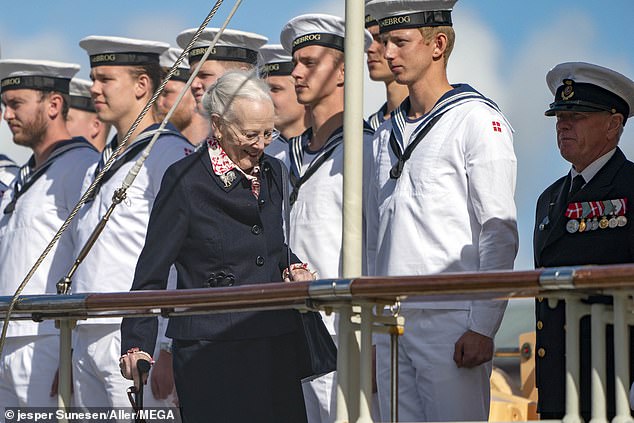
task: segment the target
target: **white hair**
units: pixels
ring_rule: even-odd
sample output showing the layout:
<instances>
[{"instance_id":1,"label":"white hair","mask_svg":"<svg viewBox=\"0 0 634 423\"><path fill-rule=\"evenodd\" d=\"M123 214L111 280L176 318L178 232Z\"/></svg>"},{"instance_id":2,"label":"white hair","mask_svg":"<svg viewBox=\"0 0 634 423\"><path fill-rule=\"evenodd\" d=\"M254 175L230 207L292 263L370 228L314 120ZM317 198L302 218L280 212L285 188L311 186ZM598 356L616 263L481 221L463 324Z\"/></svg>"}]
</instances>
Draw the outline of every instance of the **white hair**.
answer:
<instances>
[{"instance_id":1,"label":"white hair","mask_svg":"<svg viewBox=\"0 0 634 423\"><path fill-rule=\"evenodd\" d=\"M201 100L203 108L208 118L214 115L218 115L228 121L233 121L233 105L235 99L244 99L256 101L273 103L269 93L269 88L265 81L259 79L256 73L252 71L235 70L227 72L207 89Z\"/></svg>"}]
</instances>

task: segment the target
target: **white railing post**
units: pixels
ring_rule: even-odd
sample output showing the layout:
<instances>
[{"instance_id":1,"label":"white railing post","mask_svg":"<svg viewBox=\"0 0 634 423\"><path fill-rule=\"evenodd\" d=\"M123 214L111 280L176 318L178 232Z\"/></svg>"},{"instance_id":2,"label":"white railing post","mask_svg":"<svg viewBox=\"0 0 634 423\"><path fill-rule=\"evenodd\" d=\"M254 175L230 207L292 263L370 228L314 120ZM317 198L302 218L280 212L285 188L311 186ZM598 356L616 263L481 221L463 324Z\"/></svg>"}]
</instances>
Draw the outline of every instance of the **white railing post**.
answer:
<instances>
[{"instance_id":1,"label":"white railing post","mask_svg":"<svg viewBox=\"0 0 634 423\"><path fill-rule=\"evenodd\" d=\"M579 410L579 384L580 372L579 343L579 320L582 314L582 305L578 299L572 295L565 296L566 322L565 340L566 346L566 408L565 406L566 414L563 419L564 423L581 423L582 421Z\"/></svg>"},{"instance_id":2,"label":"white railing post","mask_svg":"<svg viewBox=\"0 0 634 423\"><path fill-rule=\"evenodd\" d=\"M71 404L71 397L72 379L71 375L72 363L72 330L75 324L75 320L60 320L58 323L60 334L59 362L58 377L58 407L62 409L70 408ZM59 423L66 423L67 419L60 419Z\"/></svg>"},{"instance_id":3,"label":"white railing post","mask_svg":"<svg viewBox=\"0 0 634 423\"><path fill-rule=\"evenodd\" d=\"M337 309L340 314L339 318L338 333L337 373L336 406L336 423L349 423L349 410L351 406L349 393L351 384L350 357L351 344L350 339L354 334L351 321L352 313L352 306L348 305L344 305Z\"/></svg>"},{"instance_id":4,"label":"white railing post","mask_svg":"<svg viewBox=\"0 0 634 423\"><path fill-rule=\"evenodd\" d=\"M606 311L605 304L591 304L591 392L591 418L590 423L607 423L606 388L606 324L604 316ZM571 326L567 325L568 329Z\"/></svg>"},{"instance_id":5,"label":"white railing post","mask_svg":"<svg viewBox=\"0 0 634 423\"><path fill-rule=\"evenodd\" d=\"M369 423L373 422L371 414L372 396L372 375L374 370L372 360L372 338L373 316L373 304L365 304L361 306L361 334L360 365L359 417L356 423Z\"/></svg>"},{"instance_id":6,"label":"white railing post","mask_svg":"<svg viewBox=\"0 0 634 423\"><path fill-rule=\"evenodd\" d=\"M618 293L613 293L614 332L614 350L615 388L615 402L616 414L611 423L630 423L634 421L631 415L628 396L629 388L629 358L630 354L629 347L629 332L627 322L627 306L628 294Z\"/></svg>"}]
</instances>

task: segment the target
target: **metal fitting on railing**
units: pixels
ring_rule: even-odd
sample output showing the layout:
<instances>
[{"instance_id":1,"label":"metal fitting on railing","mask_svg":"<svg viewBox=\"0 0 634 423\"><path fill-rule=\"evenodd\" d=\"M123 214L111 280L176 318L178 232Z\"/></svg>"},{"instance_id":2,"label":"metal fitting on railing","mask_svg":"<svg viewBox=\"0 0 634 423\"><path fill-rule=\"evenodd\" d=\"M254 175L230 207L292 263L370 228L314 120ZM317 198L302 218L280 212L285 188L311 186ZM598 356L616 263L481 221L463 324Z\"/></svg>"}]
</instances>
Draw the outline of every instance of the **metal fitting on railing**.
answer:
<instances>
[{"instance_id":1,"label":"metal fitting on railing","mask_svg":"<svg viewBox=\"0 0 634 423\"><path fill-rule=\"evenodd\" d=\"M556 268L546 269L539 275L539 283L541 287L551 290L564 289L575 289L574 281L575 273L575 268L571 267L563 267L561 268Z\"/></svg>"}]
</instances>

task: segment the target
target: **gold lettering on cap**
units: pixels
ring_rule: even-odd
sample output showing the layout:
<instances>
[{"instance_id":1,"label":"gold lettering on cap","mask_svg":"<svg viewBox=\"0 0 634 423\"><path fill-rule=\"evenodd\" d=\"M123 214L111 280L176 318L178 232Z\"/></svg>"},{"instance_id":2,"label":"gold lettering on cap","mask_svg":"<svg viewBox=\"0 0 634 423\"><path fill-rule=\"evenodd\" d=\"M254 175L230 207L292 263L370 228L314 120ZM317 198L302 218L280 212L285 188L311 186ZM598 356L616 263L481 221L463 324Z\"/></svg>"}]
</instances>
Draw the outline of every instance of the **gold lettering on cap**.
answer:
<instances>
[{"instance_id":1,"label":"gold lettering on cap","mask_svg":"<svg viewBox=\"0 0 634 423\"><path fill-rule=\"evenodd\" d=\"M276 71L279 71L280 67L278 63L273 63L275 64L268 64L263 66L262 70L264 73L268 73Z\"/></svg>"},{"instance_id":2,"label":"gold lettering on cap","mask_svg":"<svg viewBox=\"0 0 634 423\"><path fill-rule=\"evenodd\" d=\"M5 87L17 85L20 85L21 81L21 78L17 77L13 77L11 78L7 78L1 81L1 87Z\"/></svg>"},{"instance_id":3,"label":"gold lettering on cap","mask_svg":"<svg viewBox=\"0 0 634 423\"><path fill-rule=\"evenodd\" d=\"M203 56L207 50L207 47L198 47L200 48L195 48L191 50L190 51L190 55L193 56ZM214 46L209 54L214 55L216 54L216 49Z\"/></svg>"},{"instance_id":4,"label":"gold lettering on cap","mask_svg":"<svg viewBox=\"0 0 634 423\"><path fill-rule=\"evenodd\" d=\"M321 38L321 34L308 34L298 38L294 40L293 45L293 47L297 46L297 45L312 41L319 41Z\"/></svg>"},{"instance_id":5,"label":"gold lettering on cap","mask_svg":"<svg viewBox=\"0 0 634 423\"><path fill-rule=\"evenodd\" d=\"M411 17L409 16L400 16L396 17L386 18L380 21L380 26L383 27L401 24L407 23L407 24L411 23Z\"/></svg>"},{"instance_id":6,"label":"gold lettering on cap","mask_svg":"<svg viewBox=\"0 0 634 423\"><path fill-rule=\"evenodd\" d=\"M116 54L110 53L112 54L104 54L96 55L91 57L91 63L112 62L116 61Z\"/></svg>"}]
</instances>

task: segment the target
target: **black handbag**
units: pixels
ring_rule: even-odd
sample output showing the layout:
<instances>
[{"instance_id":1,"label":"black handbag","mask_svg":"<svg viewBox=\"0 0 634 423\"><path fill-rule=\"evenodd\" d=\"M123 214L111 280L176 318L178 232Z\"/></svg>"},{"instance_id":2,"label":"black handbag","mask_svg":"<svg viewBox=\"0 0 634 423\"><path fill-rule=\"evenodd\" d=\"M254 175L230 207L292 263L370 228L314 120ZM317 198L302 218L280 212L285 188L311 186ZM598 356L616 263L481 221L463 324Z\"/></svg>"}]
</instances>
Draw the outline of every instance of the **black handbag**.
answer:
<instances>
[{"instance_id":1,"label":"black handbag","mask_svg":"<svg viewBox=\"0 0 634 423\"><path fill-rule=\"evenodd\" d=\"M306 358L300 370L300 376L303 382L312 380L319 377L336 370L337 364L337 348L323 321L321 314L315 311L300 312L302 324L302 329L299 337L299 350L303 352L303 356ZM287 247L287 263L290 267L290 260L291 256L290 251L290 204L288 192L289 184L288 171L283 163L281 163L282 173L282 189L284 205L285 225L285 231ZM289 271L289 277L292 281L292 273Z\"/></svg>"}]
</instances>

